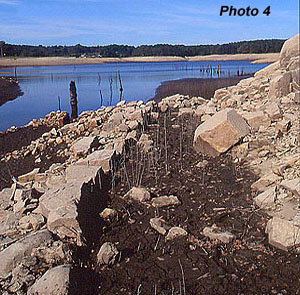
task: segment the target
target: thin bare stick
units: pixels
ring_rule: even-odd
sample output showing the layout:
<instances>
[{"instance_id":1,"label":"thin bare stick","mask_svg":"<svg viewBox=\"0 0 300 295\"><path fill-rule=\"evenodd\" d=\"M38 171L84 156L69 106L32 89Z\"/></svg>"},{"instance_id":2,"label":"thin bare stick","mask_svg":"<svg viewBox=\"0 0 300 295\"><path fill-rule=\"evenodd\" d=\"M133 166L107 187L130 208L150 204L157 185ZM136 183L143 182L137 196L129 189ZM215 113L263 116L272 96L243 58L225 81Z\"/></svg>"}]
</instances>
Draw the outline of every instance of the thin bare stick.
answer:
<instances>
[{"instance_id":1,"label":"thin bare stick","mask_svg":"<svg viewBox=\"0 0 300 295\"><path fill-rule=\"evenodd\" d=\"M179 258L178 262L179 260L179 264L181 269L182 276L183 290L183 295L185 295L186 294L185 289L185 280L183 268L181 262Z\"/></svg>"},{"instance_id":2,"label":"thin bare stick","mask_svg":"<svg viewBox=\"0 0 300 295\"><path fill-rule=\"evenodd\" d=\"M167 114L165 114L164 123L164 127L165 135L164 133L165 137L164 135L165 151L165 163L166 175L168 172L168 159L167 144Z\"/></svg>"},{"instance_id":3,"label":"thin bare stick","mask_svg":"<svg viewBox=\"0 0 300 295\"><path fill-rule=\"evenodd\" d=\"M142 284L141 283L138 287L137 294L138 295L142 294L141 293Z\"/></svg>"}]
</instances>

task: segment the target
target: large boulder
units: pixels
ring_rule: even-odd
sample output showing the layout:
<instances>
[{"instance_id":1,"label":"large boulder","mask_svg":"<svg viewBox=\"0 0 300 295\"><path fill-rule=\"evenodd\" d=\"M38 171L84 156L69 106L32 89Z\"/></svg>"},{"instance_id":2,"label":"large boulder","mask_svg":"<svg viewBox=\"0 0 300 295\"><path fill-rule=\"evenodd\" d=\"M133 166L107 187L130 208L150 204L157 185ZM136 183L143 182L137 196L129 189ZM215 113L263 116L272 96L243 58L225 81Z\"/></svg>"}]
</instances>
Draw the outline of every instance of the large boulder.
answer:
<instances>
[{"instance_id":1,"label":"large boulder","mask_svg":"<svg viewBox=\"0 0 300 295\"><path fill-rule=\"evenodd\" d=\"M296 68L299 67L299 34L296 35L285 42L281 50L280 55L280 66L283 68L291 70Z\"/></svg>"},{"instance_id":2,"label":"large boulder","mask_svg":"<svg viewBox=\"0 0 300 295\"><path fill-rule=\"evenodd\" d=\"M103 173L102 168L97 166L83 166L76 165L68 167L72 170L67 171L67 177L68 182L54 187L46 192L40 199L39 206L35 212L40 213L47 218L47 229L63 238L67 237L76 239L78 244L81 244L81 240L82 230L78 220L80 203L84 198L84 192L88 192L88 194L95 190L100 188L101 176Z\"/></svg>"},{"instance_id":3,"label":"large boulder","mask_svg":"<svg viewBox=\"0 0 300 295\"><path fill-rule=\"evenodd\" d=\"M27 293L29 295L54 295L58 294L61 295L65 295L69 294L70 277L71 265L61 265L48 270L39 280L38 280L30 287Z\"/></svg>"},{"instance_id":4,"label":"large boulder","mask_svg":"<svg viewBox=\"0 0 300 295\"><path fill-rule=\"evenodd\" d=\"M0 279L6 279L10 275L12 270L21 262L24 257L30 256L34 248L36 248L44 244L48 243L52 241L52 237L51 233L47 230L42 230L37 232L36 232L25 237L11 245L5 249L0 253Z\"/></svg>"},{"instance_id":5,"label":"large boulder","mask_svg":"<svg viewBox=\"0 0 300 295\"><path fill-rule=\"evenodd\" d=\"M290 84L292 81L292 76L291 72L287 72L283 74L276 76L272 79L270 83L270 87L269 94L268 93L269 98L274 98L283 96L287 95L290 91Z\"/></svg>"},{"instance_id":6,"label":"large boulder","mask_svg":"<svg viewBox=\"0 0 300 295\"><path fill-rule=\"evenodd\" d=\"M225 152L235 144L240 141L243 137L250 133L250 129L248 125L244 119L234 110L229 108L227 108L217 113L198 127L195 132L194 139L194 147L197 152L210 155L211 156L217 156Z\"/></svg>"}]
</instances>

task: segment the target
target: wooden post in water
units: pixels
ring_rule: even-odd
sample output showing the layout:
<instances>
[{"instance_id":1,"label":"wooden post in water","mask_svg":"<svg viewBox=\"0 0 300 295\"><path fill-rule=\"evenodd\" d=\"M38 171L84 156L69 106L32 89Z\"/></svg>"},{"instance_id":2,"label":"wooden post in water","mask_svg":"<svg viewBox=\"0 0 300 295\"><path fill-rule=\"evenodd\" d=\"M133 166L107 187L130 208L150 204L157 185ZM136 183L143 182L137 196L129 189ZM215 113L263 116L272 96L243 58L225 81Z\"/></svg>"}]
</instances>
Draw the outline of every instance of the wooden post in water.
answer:
<instances>
[{"instance_id":1,"label":"wooden post in water","mask_svg":"<svg viewBox=\"0 0 300 295\"><path fill-rule=\"evenodd\" d=\"M109 79L110 89L110 107L112 105L112 101L113 91L112 86L113 82L113 78L111 75Z\"/></svg>"},{"instance_id":2,"label":"wooden post in water","mask_svg":"<svg viewBox=\"0 0 300 295\"><path fill-rule=\"evenodd\" d=\"M58 96L58 106L60 112L61 110L61 105L60 100L60 96Z\"/></svg>"},{"instance_id":3,"label":"wooden post in water","mask_svg":"<svg viewBox=\"0 0 300 295\"><path fill-rule=\"evenodd\" d=\"M71 118L71 119L75 119L78 118L78 114L77 97L77 93L76 88L75 81L71 81L70 84L70 102L72 111Z\"/></svg>"},{"instance_id":4,"label":"wooden post in water","mask_svg":"<svg viewBox=\"0 0 300 295\"><path fill-rule=\"evenodd\" d=\"M118 72L118 76L120 85L120 102L122 100L122 96L123 90L121 77L120 73L120 69Z\"/></svg>"},{"instance_id":5,"label":"wooden post in water","mask_svg":"<svg viewBox=\"0 0 300 295\"><path fill-rule=\"evenodd\" d=\"M103 105L103 97L101 89L100 90L100 107L104 106Z\"/></svg>"},{"instance_id":6,"label":"wooden post in water","mask_svg":"<svg viewBox=\"0 0 300 295\"><path fill-rule=\"evenodd\" d=\"M15 66L14 71L15 78L17 81L17 68Z\"/></svg>"}]
</instances>

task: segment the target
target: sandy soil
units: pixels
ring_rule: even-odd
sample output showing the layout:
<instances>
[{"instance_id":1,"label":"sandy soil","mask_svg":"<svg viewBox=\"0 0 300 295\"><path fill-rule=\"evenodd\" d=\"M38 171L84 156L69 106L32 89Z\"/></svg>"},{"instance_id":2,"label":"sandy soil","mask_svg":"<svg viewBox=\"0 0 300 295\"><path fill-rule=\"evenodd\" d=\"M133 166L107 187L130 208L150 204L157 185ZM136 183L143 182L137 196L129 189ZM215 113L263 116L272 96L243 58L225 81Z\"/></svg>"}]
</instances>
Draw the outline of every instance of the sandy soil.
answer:
<instances>
[{"instance_id":1,"label":"sandy soil","mask_svg":"<svg viewBox=\"0 0 300 295\"><path fill-rule=\"evenodd\" d=\"M36 66L43 66L66 65L95 64L99 64L117 62L151 62L174 61L218 61L241 60L251 60L257 63L262 62L272 62L276 61L279 57L279 53L270 53L266 54L246 54L224 55L214 55L202 56L186 57L186 58L174 56L151 57L139 57L117 58L85 58L63 57L51 57L29 58L0 58L0 67L9 67Z\"/></svg>"}]
</instances>

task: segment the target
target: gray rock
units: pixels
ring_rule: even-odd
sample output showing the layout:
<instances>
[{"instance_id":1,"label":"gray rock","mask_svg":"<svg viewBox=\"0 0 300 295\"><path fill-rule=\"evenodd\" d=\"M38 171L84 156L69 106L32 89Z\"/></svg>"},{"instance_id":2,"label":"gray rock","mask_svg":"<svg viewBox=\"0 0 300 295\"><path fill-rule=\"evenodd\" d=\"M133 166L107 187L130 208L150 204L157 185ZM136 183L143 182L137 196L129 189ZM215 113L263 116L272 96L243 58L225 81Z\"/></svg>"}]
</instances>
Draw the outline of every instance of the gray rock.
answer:
<instances>
[{"instance_id":1,"label":"gray rock","mask_svg":"<svg viewBox=\"0 0 300 295\"><path fill-rule=\"evenodd\" d=\"M6 188L1 191L0 192L0 209L6 210L7 209L12 205L10 199L12 194L12 190L10 188Z\"/></svg>"},{"instance_id":2,"label":"gray rock","mask_svg":"<svg viewBox=\"0 0 300 295\"><path fill-rule=\"evenodd\" d=\"M53 268L49 270L38 280L30 287L27 293L29 295L67 295L69 290L70 282L70 277L71 265L62 265Z\"/></svg>"},{"instance_id":3,"label":"gray rock","mask_svg":"<svg viewBox=\"0 0 300 295\"><path fill-rule=\"evenodd\" d=\"M0 252L0 279L6 279L10 275L12 271L22 260L26 256L30 256L33 249L40 246L41 244L48 243L53 240L51 233L47 230L42 230L29 235L16 242Z\"/></svg>"}]
</instances>

